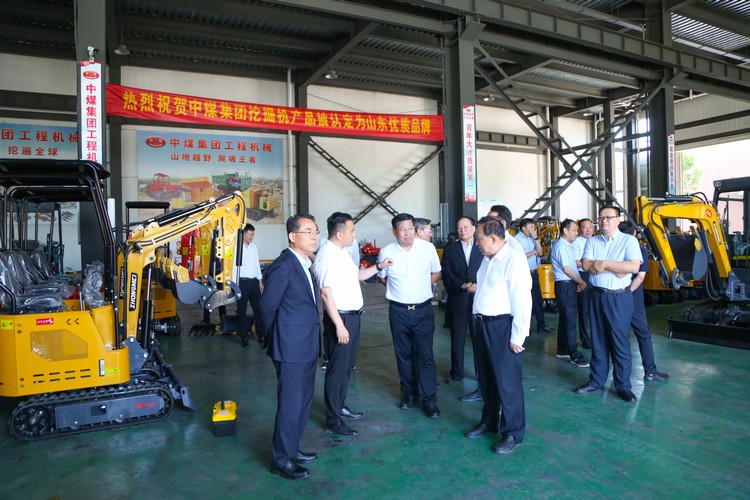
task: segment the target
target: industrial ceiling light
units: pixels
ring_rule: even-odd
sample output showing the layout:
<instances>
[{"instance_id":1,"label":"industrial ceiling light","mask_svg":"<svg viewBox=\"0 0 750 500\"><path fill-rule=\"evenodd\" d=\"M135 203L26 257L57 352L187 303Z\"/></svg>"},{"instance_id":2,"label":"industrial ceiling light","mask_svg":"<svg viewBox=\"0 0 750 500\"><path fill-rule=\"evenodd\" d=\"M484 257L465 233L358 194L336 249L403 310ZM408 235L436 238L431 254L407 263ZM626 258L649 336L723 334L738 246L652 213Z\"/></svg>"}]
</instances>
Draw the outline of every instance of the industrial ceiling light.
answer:
<instances>
[{"instance_id":1,"label":"industrial ceiling light","mask_svg":"<svg viewBox=\"0 0 750 500\"><path fill-rule=\"evenodd\" d=\"M593 116L593 112L589 111L586 111L582 113L582 116L587 117Z\"/></svg>"},{"instance_id":2,"label":"industrial ceiling light","mask_svg":"<svg viewBox=\"0 0 750 500\"><path fill-rule=\"evenodd\" d=\"M491 102L495 101L495 97L491 94L489 94L485 96L481 99L485 102Z\"/></svg>"},{"instance_id":3,"label":"industrial ceiling light","mask_svg":"<svg viewBox=\"0 0 750 500\"><path fill-rule=\"evenodd\" d=\"M332 69L331 69L324 75L326 79L333 80L338 79L339 77L339 75Z\"/></svg>"},{"instance_id":4,"label":"industrial ceiling light","mask_svg":"<svg viewBox=\"0 0 750 500\"><path fill-rule=\"evenodd\" d=\"M121 43L114 49L114 53L121 56L125 56L130 55L130 51L129 50L126 46L125 44Z\"/></svg>"}]
</instances>

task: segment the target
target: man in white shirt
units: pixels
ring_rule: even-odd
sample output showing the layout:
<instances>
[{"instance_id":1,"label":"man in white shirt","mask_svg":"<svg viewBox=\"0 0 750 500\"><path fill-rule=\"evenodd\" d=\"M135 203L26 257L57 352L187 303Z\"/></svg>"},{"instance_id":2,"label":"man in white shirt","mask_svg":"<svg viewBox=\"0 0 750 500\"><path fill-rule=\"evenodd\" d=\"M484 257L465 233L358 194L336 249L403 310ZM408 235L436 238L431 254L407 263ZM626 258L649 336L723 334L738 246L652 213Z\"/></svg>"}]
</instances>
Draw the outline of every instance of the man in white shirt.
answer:
<instances>
[{"instance_id":1,"label":"man in white shirt","mask_svg":"<svg viewBox=\"0 0 750 500\"><path fill-rule=\"evenodd\" d=\"M587 349L591 349L591 341L589 325L591 316L590 311L590 304L593 291L589 285L589 273L583 270L580 263L586 243L594 235L594 225L591 219L583 218L578 221L578 235L573 244L576 253L575 257L578 262L578 269L580 277L583 279L587 286L578 296L578 324L580 340L583 348Z\"/></svg>"},{"instance_id":2,"label":"man in white shirt","mask_svg":"<svg viewBox=\"0 0 750 500\"><path fill-rule=\"evenodd\" d=\"M431 222L429 219L423 218L415 218L415 223L416 237L425 241L430 242L432 241L432 234L433 232Z\"/></svg>"},{"instance_id":3,"label":"man in white shirt","mask_svg":"<svg viewBox=\"0 0 750 500\"><path fill-rule=\"evenodd\" d=\"M335 211L327 220L328 232L328 243L321 247L314 262L314 271L317 278L324 309L323 321L324 331L324 341L328 358L324 389L324 396L326 407L326 431L345 436L355 436L359 433L351 428L341 419L359 419L363 417L363 413L350 410L345 404L352 370L355 364L360 341L360 323L363 305L363 298L359 282L370 278L382 269L391 266L391 260L387 259L373 267L360 269L354 264L348 251L355 237L355 226L350 214Z\"/></svg>"},{"instance_id":4,"label":"man in white shirt","mask_svg":"<svg viewBox=\"0 0 750 500\"><path fill-rule=\"evenodd\" d=\"M477 365L480 371L479 380L484 401L480 423L465 433L467 438L476 438L490 432L498 432L502 437L495 445L493 451L500 454L510 453L523 440L525 432L525 410L522 380L522 358L523 344L529 333L532 302L531 295L531 278L524 255L511 249L506 240L504 225L495 218L485 217L478 222L476 244L485 257L478 272L473 308L479 334L483 340Z\"/></svg>"},{"instance_id":5,"label":"man in white shirt","mask_svg":"<svg viewBox=\"0 0 750 500\"><path fill-rule=\"evenodd\" d=\"M263 284L257 247L254 243L255 229L253 225L248 223L243 230L243 238L242 257L238 280L241 296L237 301L238 331L243 348L249 346L249 338L248 334L251 326L247 316L247 306L249 301L254 314L257 339L261 345L265 344L265 330L260 312L260 302L263 289Z\"/></svg>"},{"instance_id":6,"label":"man in white shirt","mask_svg":"<svg viewBox=\"0 0 750 500\"><path fill-rule=\"evenodd\" d=\"M536 321L537 333L544 333L553 331L546 324L544 314L544 305L538 273L538 267L540 264L540 258L543 254L543 250L540 242L538 236L536 223L531 218L525 218L520 221L519 227L521 232L518 234L516 239L522 247L526 256L532 279L532 300L533 302L532 311Z\"/></svg>"},{"instance_id":7,"label":"man in white shirt","mask_svg":"<svg viewBox=\"0 0 750 500\"><path fill-rule=\"evenodd\" d=\"M393 265L381 271L379 276L386 287L386 297L389 301L389 318L400 381L400 388L402 393L401 410L414 406L417 395L421 398L425 414L431 418L439 418L436 391L437 387L436 370L433 352L434 314L431 303L432 297L432 284L439 278L441 267L434 245L415 237L414 217L409 214L401 213L392 218L392 228L396 241L383 248L378 256L379 264L391 258Z\"/></svg>"}]
</instances>

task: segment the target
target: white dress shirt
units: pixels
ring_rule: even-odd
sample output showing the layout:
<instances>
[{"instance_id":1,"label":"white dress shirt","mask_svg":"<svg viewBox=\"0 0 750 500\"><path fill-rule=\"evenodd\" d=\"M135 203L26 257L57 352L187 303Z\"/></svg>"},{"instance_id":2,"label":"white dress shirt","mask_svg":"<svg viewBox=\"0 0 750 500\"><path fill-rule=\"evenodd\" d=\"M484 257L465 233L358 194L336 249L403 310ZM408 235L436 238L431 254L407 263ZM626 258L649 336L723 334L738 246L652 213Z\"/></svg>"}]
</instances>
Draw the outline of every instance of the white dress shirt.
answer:
<instances>
[{"instance_id":1,"label":"white dress shirt","mask_svg":"<svg viewBox=\"0 0 750 500\"><path fill-rule=\"evenodd\" d=\"M315 274L320 288L327 287L331 289L334 301L338 310L347 311L360 310L363 306L363 298L359 281L359 268L355 266L350 254L347 249L342 249L330 242L321 247L314 261Z\"/></svg>"},{"instance_id":2,"label":"white dress shirt","mask_svg":"<svg viewBox=\"0 0 750 500\"><path fill-rule=\"evenodd\" d=\"M474 297L473 308L473 313L489 316L508 314L513 315L510 342L521 346L529 334L532 304L531 291L532 282L526 259L523 254L512 249L509 244L504 244L492 259L484 258L477 274L477 289Z\"/></svg>"},{"instance_id":3,"label":"white dress shirt","mask_svg":"<svg viewBox=\"0 0 750 500\"><path fill-rule=\"evenodd\" d=\"M393 242L381 249L378 259L379 263L388 258L392 259L394 265L384 269L377 275L381 278L387 277L386 299L406 304L419 304L433 298L431 274L440 272L441 268L439 258L433 244L415 237L411 247L408 251L403 249L398 242Z\"/></svg>"},{"instance_id":4,"label":"white dress shirt","mask_svg":"<svg viewBox=\"0 0 750 500\"><path fill-rule=\"evenodd\" d=\"M461 243L465 259L467 266L469 265L471 253L474 244L474 240L472 240L467 243L461 241Z\"/></svg>"},{"instance_id":5,"label":"white dress shirt","mask_svg":"<svg viewBox=\"0 0 750 500\"><path fill-rule=\"evenodd\" d=\"M242 261L239 272L239 277L253 279L253 278L262 279L261 269L260 267L257 247L253 241L248 245L243 242L243 248Z\"/></svg>"},{"instance_id":6,"label":"white dress shirt","mask_svg":"<svg viewBox=\"0 0 750 500\"><path fill-rule=\"evenodd\" d=\"M288 248L298 260L302 266L305 271L314 300L315 303L317 304L315 289L312 276L310 269L312 265L311 259L303 257L295 251L290 247Z\"/></svg>"}]
</instances>

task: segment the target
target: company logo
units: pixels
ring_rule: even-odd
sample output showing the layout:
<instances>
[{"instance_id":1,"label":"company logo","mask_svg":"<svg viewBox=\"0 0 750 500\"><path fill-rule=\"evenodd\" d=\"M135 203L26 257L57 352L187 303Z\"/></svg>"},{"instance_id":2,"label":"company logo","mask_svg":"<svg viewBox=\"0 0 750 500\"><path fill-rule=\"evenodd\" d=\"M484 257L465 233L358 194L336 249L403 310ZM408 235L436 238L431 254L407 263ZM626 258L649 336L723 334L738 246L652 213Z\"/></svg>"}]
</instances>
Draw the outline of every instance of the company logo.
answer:
<instances>
[{"instance_id":1,"label":"company logo","mask_svg":"<svg viewBox=\"0 0 750 500\"><path fill-rule=\"evenodd\" d=\"M145 141L146 145L147 145L154 148L160 148L166 145L166 141L164 138L157 136L149 136Z\"/></svg>"},{"instance_id":2,"label":"company logo","mask_svg":"<svg viewBox=\"0 0 750 500\"><path fill-rule=\"evenodd\" d=\"M137 296L138 284L138 273L131 273L130 278L130 284L129 307L129 311L135 311L136 309Z\"/></svg>"},{"instance_id":3,"label":"company logo","mask_svg":"<svg viewBox=\"0 0 750 500\"><path fill-rule=\"evenodd\" d=\"M82 73L82 75L87 79L94 80L99 78L99 73L95 71L89 70Z\"/></svg>"},{"instance_id":4,"label":"company logo","mask_svg":"<svg viewBox=\"0 0 750 500\"><path fill-rule=\"evenodd\" d=\"M119 291L120 299L125 299L125 294L126 286L124 282L125 278L125 268L123 267L121 268L120 269L120 289Z\"/></svg>"},{"instance_id":5,"label":"company logo","mask_svg":"<svg viewBox=\"0 0 750 500\"><path fill-rule=\"evenodd\" d=\"M46 325L54 325L54 318L50 317L48 318L40 318L36 319L36 324L37 326Z\"/></svg>"},{"instance_id":6,"label":"company logo","mask_svg":"<svg viewBox=\"0 0 750 500\"><path fill-rule=\"evenodd\" d=\"M712 211L710 209L706 209L705 214L706 212L706 216L710 218L712 215Z\"/></svg>"}]
</instances>

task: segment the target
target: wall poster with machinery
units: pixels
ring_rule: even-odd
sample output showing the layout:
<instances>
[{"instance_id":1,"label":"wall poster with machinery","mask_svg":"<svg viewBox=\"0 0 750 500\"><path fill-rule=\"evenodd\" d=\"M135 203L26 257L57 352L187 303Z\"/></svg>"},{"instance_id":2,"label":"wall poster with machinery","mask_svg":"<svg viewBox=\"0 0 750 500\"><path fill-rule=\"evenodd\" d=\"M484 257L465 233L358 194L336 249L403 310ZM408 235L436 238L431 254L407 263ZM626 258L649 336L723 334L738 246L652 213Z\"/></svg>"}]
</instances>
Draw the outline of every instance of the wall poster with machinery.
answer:
<instances>
[{"instance_id":1,"label":"wall poster with machinery","mask_svg":"<svg viewBox=\"0 0 750 500\"><path fill-rule=\"evenodd\" d=\"M138 183L139 201L168 201L172 209L177 209L234 191L240 191L245 201L248 222L254 224L282 224L285 220L283 209L283 140L279 138L238 135L217 135L195 132L139 131L137 135L138 147ZM138 217L142 219L159 214L142 210Z\"/></svg>"}]
</instances>

